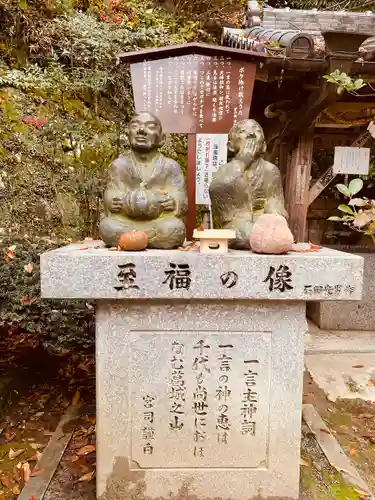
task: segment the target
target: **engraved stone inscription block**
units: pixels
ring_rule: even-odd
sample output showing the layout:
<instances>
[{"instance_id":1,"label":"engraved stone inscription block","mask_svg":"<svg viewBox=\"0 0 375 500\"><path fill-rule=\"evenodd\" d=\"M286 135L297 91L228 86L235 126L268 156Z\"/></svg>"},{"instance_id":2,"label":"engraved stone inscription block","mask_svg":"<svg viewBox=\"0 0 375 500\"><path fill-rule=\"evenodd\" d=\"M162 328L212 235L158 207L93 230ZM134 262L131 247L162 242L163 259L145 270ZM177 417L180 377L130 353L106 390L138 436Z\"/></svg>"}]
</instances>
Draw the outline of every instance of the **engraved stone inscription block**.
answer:
<instances>
[{"instance_id":1,"label":"engraved stone inscription block","mask_svg":"<svg viewBox=\"0 0 375 500\"><path fill-rule=\"evenodd\" d=\"M200 332L131 332L130 345L130 363L131 459L142 468L166 469L171 468L267 468L269 429L271 333L216 333L204 331Z\"/></svg>"}]
</instances>

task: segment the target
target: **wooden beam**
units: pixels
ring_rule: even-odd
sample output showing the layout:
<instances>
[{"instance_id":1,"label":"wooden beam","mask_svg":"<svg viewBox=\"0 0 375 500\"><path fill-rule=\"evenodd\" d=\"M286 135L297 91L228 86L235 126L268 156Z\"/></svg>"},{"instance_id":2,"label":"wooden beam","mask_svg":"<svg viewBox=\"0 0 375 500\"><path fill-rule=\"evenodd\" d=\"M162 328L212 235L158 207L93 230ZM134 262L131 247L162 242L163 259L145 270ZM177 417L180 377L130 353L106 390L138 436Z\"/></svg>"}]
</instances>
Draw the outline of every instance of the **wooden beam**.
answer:
<instances>
[{"instance_id":1,"label":"wooden beam","mask_svg":"<svg viewBox=\"0 0 375 500\"><path fill-rule=\"evenodd\" d=\"M280 132L273 142L271 156L273 162L278 152L279 146L283 141L290 140L305 133L312 125L318 115L336 101L341 98L337 91L337 85L329 82L322 78L320 82L320 87L311 93L305 105L292 115L289 121L285 124L280 124ZM353 60L332 58L329 61L327 72L328 74L337 69L348 73L353 65Z\"/></svg>"},{"instance_id":2,"label":"wooden beam","mask_svg":"<svg viewBox=\"0 0 375 500\"><path fill-rule=\"evenodd\" d=\"M305 135L300 136L292 152L291 160L287 166L286 187L285 191L286 197L286 206L289 216L289 226L295 238L296 242L304 242L307 216L309 187L311 175L311 169L313 149L313 129L309 129Z\"/></svg>"}]
</instances>

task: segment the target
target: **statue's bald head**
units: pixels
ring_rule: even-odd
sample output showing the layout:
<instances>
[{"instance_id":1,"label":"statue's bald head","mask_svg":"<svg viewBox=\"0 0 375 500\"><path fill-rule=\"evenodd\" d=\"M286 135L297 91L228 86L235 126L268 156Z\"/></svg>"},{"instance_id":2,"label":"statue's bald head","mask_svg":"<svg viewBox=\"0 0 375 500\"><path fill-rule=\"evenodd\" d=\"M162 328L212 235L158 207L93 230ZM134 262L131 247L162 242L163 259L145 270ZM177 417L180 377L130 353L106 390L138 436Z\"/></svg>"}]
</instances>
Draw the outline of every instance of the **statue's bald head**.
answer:
<instances>
[{"instance_id":1,"label":"statue's bald head","mask_svg":"<svg viewBox=\"0 0 375 500\"><path fill-rule=\"evenodd\" d=\"M151 113L146 111L135 113L130 121L128 127L128 136L131 148L137 151L150 151L154 149L158 149L161 145L164 139L161 122L156 116Z\"/></svg>"},{"instance_id":2,"label":"statue's bald head","mask_svg":"<svg viewBox=\"0 0 375 500\"><path fill-rule=\"evenodd\" d=\"M263 130L259 123L252 119L247 119L239 122L233 126L229 133L228 142L228 154L231 156L235 156L240 153L241 154L247 153L252 150L254 150L254 158L264 154L266 150L266 144Z\"/></svg>"}]
</instances>

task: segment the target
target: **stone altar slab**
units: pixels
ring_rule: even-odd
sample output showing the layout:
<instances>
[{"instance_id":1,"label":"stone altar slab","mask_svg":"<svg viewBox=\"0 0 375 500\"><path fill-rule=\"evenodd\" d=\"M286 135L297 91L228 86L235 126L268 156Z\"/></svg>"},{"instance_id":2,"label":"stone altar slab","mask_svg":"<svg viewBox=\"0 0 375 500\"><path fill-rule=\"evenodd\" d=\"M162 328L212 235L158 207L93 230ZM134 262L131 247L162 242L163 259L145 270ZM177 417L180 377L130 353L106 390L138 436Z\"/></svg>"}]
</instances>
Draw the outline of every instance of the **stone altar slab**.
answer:
<instances>
[{"instance_id":1,"label":"stone altar slab","mask_svg":"<svg viewBox=\"0 0 375 500\"><path fill-rule=\"evenodd\" d=\"M286 255L258 255L251 252L232 251L224 255L203 255L198 252L151 250L140 252L122 252L112 251L99 244L86 243L82 245L75 244L45 253L41 256L42 292L43 297L64 298L110 299L189 299L220 300L235 299L260 300L361 300L363 272L363 258L324 248L318 252L306 253L291 252Z\"/></svg>"},{"instance_id":2,"label":"stone altar slab","mask_svg":"<svg viewBox=\"0 0 375 500\"><path fill-rule=\"evenodd\" d=\"M264 256L232 251L225 255L208 255L180 251L114 252L90 242L91 247L74 245L44 254L41 258L43 296L57 298L96 298L97 420L97 494L99 500L224 499L230 500L271 499L297 499L299 492L300 435L304 340L307 325L305 315L307 297L332 297L347 300L360 297L363 260L359 257L330 250L309 254L293 254L281 256Z\"/></svg>"},{"instance_id":3,"label":"stone altar slab","mask_svg":"<svg viewBox=\"0 0 375 500\"><path fill-rule=\"evenodd\" d=\"M352 249L348 246L348 252L353 252L364 259L364 269L363 296L361 301L352 301L348 302L332 301L312 302L307 304L307 312L309 317L323 330L354 330L375 331L375 288L374 284L375 276L375 254L369 251L363 252L360 247Z\"/></svg>"}]
</instances>

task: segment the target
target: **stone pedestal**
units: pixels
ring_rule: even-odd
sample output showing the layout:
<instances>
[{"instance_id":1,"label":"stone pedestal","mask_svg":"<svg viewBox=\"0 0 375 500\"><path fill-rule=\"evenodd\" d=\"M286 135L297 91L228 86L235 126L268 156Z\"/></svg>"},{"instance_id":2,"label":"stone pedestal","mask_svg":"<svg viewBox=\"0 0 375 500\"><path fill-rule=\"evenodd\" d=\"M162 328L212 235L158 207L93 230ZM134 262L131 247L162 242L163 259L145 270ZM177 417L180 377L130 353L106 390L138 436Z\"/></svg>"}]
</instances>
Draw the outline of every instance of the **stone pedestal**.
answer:
<instances>
[{"instance_id":1,"label":"stone pedestal","mask_svg":"<svg viewBox=\"0 0 375 500\"><path fill-rule=\"evenodd\" d=\"M374 249L369 250L359 247L354 246L352 247L347 247L347 251L363 257L364 261L364 270L363 297L361 301L340 302L336 301L322 302L314 302L308 303L307 311L310 318L323 330L356 330L375 331L375 256Z\"/></svg>"},{"instance_id":2,"label":"stone pedestal","mask_svg":"<svg viewBox=\"0 0 375 500\"><path fill-rule=\"evenodd\" d=\"M96 299L97 303L97 428L98 450L97 466L98 498L102 500L155 499L215 499L248 500L252 498L298 498L302 377L303 373L303 336L306 331L305 304L306 300L355 300L361 297L363 262L360 257L324 249L316 253L294 253L284 256L261 256L246 252L231 251L225 255L205 255L193 252L173 251L147 251L140 253L115 252L102 248L79 249L77 244L41 255L43 297Z\"/></svg>"}]
</instances>

